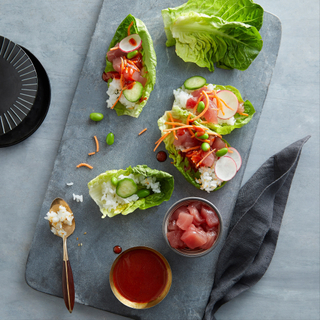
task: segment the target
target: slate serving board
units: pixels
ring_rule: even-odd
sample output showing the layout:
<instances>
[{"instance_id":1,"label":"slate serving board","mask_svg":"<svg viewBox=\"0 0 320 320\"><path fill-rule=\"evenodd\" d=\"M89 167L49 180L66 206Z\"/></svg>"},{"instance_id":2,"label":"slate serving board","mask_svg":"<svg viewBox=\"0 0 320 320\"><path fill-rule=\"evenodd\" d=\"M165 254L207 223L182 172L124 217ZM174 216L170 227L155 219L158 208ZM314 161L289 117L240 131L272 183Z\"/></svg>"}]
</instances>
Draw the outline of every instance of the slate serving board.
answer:
<instances>
[{"instance_id":1,"label":"slate serving board","mask_svg":"<svg viewBox=\"0 0 320 320\"><path fill-rule=\"evenodd\" d=\"M26 281L33 288L42 292L62 297L61 281L62 267L62 240L52 234L49 229L48 222L44 218L54 197L62 197L67 201L74 213L76 224L76 231L68 240L68 249L74 277L76 296L76 302L137 319L167 319L170 314L170 319L193 320L202 318L213 282L216 262L222 244L213 252L203 257L194 259L186 258L176 254L168 246L163 238L161 229L163 218L168 208L176 201L184 197L195 196L206 198L215 204L222 214L224 223L223 238L225 238L231 215L240 186L254 136L266 96L279 49L281 34L281 24L278 18L269 13L265 13L263 26L261 32L264 42L263 49L257 58L246 71L216 69L214 73L190 63L186 63L176 56L174 47L166 48L161 9L181 5L183 1L161 1L152 2L140 0L134 2L104 1L73 100L65 129L41 211L26 266ZM221 189L210 194L199 190L187 183L168 158L164 163L158 162L153 151L154 143L161 135L156 123L165 111L171 109L173 101L172 91L182 85L185 79L194 75L203 75L209 83L236 86L240 91L244 99L249 99L257 111L252 121L224 138L242 154L243 163L242 167L234 179ZM157 71L157 83L146 106L138 119L125 116L117 117L115 112L106 108L107 84L100 79L105 66L105 54L116 29L125 16L130 13L144 21L153 39L158 62ZM100 211L88 194L87 182L106 170L125 168L145 163L150 167L169 172L175 177L175 189L170 201L144 211L139 210L127 216L120 215L102 220ZM172 286L168 295L158 306L145 310L135 310L122 305L114 296L110 288L108 278L111 265L117 256L113 251L114 245L119 245L125 250L130 247L143 245L154 248L165 256L172 268L173 278ZM102 112L105 116L102 122L95 123L88 119L91 112ZM115 143L111 146L106 146L105 137L111 131L115 136ZM94 134L100 142L100 151L91 157L87 154L95 150ZM83 204L72 200L72 193L84 196ZM86 168L75 168L81 162L87 162L93 166L93 170ZM145 127L149 128L142 136L137 135ZM66 182L74 182L73 187L66 186ZM163 145L157 150L165 150Z\"/></svg>"}]
</instances>

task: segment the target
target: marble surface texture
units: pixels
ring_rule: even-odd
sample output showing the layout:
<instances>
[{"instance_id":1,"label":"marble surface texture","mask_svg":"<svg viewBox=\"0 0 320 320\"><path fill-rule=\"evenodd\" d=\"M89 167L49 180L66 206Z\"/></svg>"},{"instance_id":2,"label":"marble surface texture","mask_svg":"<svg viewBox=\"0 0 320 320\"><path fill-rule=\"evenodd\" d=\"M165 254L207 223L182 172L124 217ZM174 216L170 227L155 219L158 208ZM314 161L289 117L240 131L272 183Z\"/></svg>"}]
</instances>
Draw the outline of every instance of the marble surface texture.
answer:
<instances>
[{"instance_id":1,"label":"marble surface texture","mask_svg":"<svg viewBox=\"0 0 320 320\"><path fill-rule=\"evenodd\" d=\"M278 16L282 24L282 39L278 58L244 175L243 184L268 157L293 142L309 134L311 138L304 147L291 189L274 258L264 277L254 287L220 308L216 315L217 319L251 319L312 320L319 319L319 1L307 0L303 2L283 0L259 0L264 9ZM102 0L54 1L17 1L0 0L0 34L27 48L36 55L48 72L52 89L51 105L44 123L32 136L20 144L7 148L0 149L0 212L4 222L1 227L0 292L0 319L100 319L117 320L123 317L77 303L71 316L67 311L62 299L33 290L25 283L25 265L42 205L79 77L102 4Z\"/></svg>"}]
</instances>

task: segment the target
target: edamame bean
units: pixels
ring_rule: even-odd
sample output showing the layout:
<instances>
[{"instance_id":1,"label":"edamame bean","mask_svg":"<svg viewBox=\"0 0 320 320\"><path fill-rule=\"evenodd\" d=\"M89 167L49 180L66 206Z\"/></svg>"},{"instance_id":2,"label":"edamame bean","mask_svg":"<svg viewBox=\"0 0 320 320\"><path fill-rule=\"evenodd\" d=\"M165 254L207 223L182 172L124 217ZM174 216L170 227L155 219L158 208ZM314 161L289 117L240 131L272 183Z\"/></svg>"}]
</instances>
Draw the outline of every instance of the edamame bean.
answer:
<instances>
[{"instance_id":1,"label":"edamame bean","mask_svg":"<svg viewBox=\"0 0 320 320\"><path fill-rule=\"evenodd\" d=\"M221 149L216 152L216 156L219 157L221 157L225 155L228 151L228 149L227 148L223 148Z\"/></svg>"},{"instance_id":2,"label":"edamame bean","mask_svg":"<svg viewBox=\"0 0 320 320\"><path fill-rule=\"evenodd\" d=\"M203 101L200 101L197 108L197 112L200 113L205 109L205 105Z\"/></svg>"},{"instance_id":3,"label":"edamame bean","mask_svg":"<svg viewBox=\"0 0 320 320\"><path fill-rule=\"evenodd\" d=\"M106 142L108 145L112 145L114 142L114 135L111 131L107 136L106 138Z\"/></svg>"},{"instance_id":4,"label":"edamame bean","mask_svg":"<svg viewBox=\"0 0 320 320\"><path fill-rule=\"evenodd\" d=\"M138 51L136 50L131 52L130 51L127 55L127 58L130 59L131 59L137 55L138 53Z\"/></svg>"},{"instance_id":5,"label":"edamame bean","mask_svg":"<svg viewBox=\"0 0 320 320\"><path fill-rule=\"evenodd\" d=\"M90 115L90 119L97 122L102 120L104 118L103 114L99 113L91 113Z\"/></svg>"},{"instance_id":6,"label":"edamame bean","mask_svg":"<svg viewBox=\"0 0 320 320\"><path fill-rule=\"evenodd\" d=\"M199 136L198 137L198 133L195 135L200 139L205 140L209 138L209 137L208 133L204 133L203 135Z\"/></svg>"},{"instance_id":7,"label":"edamame bean","mask_svg":"<svg viewBox=\"0 0 320 320\"><path fill-rule=\"evenodd\" d=\"M203 151L209 151L210 149L210 144L206 142L202 143L201 147Z\"/></svg>"},{"instance_id":8,"label":"edamame bean","mask_svg":"<svg viewBox=\"0 0 320 320\"><path fill-rule=\"evenodd\" d=\"M111 179L111 183L115 186L117 186L118 182L118 179L116 177L112 177Z\"/></svg>"},{"instance_id":9,"label":"edamame bean","mask_svg":"<svg viewBox=\"0 0 320 320\"><path fill-rule=\"evenodd\" d=\"M139 198L144 198L151 194L150 190L146 189L140 189L137 193L137 194Z\"/></svg>"}]
</instances>

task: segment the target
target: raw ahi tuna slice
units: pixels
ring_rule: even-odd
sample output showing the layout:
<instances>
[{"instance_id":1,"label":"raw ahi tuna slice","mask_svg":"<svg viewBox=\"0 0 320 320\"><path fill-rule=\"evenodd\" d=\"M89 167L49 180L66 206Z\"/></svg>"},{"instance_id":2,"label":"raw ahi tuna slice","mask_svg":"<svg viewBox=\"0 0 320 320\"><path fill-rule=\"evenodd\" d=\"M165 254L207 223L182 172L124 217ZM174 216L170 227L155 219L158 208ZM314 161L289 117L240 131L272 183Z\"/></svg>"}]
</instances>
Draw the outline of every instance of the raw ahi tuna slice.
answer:
<instances>
[{"instance_id":1,"label":"raw ahi tuna slice","mask_svg":"<svg viewBox=\"0 0 320 320\"><path fill-rule=\"evenodd\" d=\"M181 212L189 214L189 210L188 210L187 206L182 206L180 207L174 211L174 212L171 216L169 221L178 220L180 213L183 213Z\"/></svg>"},{"instance_id":2,"label":"raw ahi tuna slice","mask_svg":"<svg viewBox=\"0 0 320 320\"><path fill-rule=\"evenodd\" d=\"M194 139L191 135L188 130L180 129L178 131L177 129L177 134L178 140L174 140L173 144L177 147L180 146L181 146L186 149L187 148L193 147L198 145L199 144L198 140Z\"/></svg>"},{"instance_id":3,"label":"raw ahi tuna slice","mask_svg":"<svg viewBox=\"0 0 320 320\"><path fill-rule=\"evenodd\" d=\"M207 237L207 242L203 245L200 247L203 249L208 249L212 246L215 241L217 237L217 233L214 231L210 231L206 233Z\"/></svg>"},{"instance_id":4,"label":"raw ahi tuna slice","mask_svg":"<svg viewBox=\"0 0 320 320\"><path fill-rule=\"evenodd\" d=\"M211 227L217 226L219 225L219 221L218 217L214 211L214 210L210 208L207 206L202 206L201 210L201 214L203 218L204 217L208 226Z\"/></svg>"},{"instance_id":5,"label":"raw ahi tuna slice","mask_svg":"<svg viewBox=\"0 0 320 320\"><path fill-rule=\"evenodd\" d=\"M176 223L176 224L179 228L183 230L187 230L190 225L191 225L193 220L193 216L189 213L180 212L178 219Z\"/></svg>"},{"instance_id":6,"label":"raw ahi tuna slice","mask_svg":"<svg viewBox=\"0 0 320 320\"><path fill-rule=\"evenodd\" d=\"M192 109L196 106L197 102L198 99L195 97L191 97L187 100L186 104L186 108L188 109Z\"/></svg>"},{"instance_id":7,"label":"raw ahi tuna slice","mask_svg":"<svg viewBox=\"0 0 320 320\"><path fill-rule=\"evenodd\" d=\"M181 239L190 249L194 249L203 245L207 242L207 236L205 231L199 229L192 224L191 224L187 230L185 231L181 237Z\"/></svg>"},{"instance_id":8,"label":"raw ahi tuna slice","mask_svg":"<svg viewBox=\"0 0 320 320\"><path fill-rule=\"evenodd\" d=\"M168 224L168 227L167 227L169 231L173 231L180 230L180 229L177 225L177 220L170 220Z\"/></svg>"},{"instance_id":9,"label":"raw ahi tuna slice","mask_svg":"<svg viewBox=\"0 0 320 320\"><path fill-rule=\"evenodd\" d=\"M184 242L181 239L181 237L183 233L183 231L179 230L177 231L171 231L167 233L167 237L169 242L171 246L171 247L176 248L180 248L185 246Z\"/></svg>"},{"instance_id":10,"label":"raw ahi tuna slice","mask_svg":"<svg viewBox=\"0 0 320 320\"><path fill-rule=\"evenodd\" d=\"M210 153L202 162L200 165L201 166L211 167L213 165L215 158L214 154L212 153ZM210 151L206 151L208 152L202 152L202 158L206 156Z\"/></svg>"},{"instance_id":11,"label":"raw ahi tuna slice","mask_svg":"<svg viewBox=\"0 0 320 320\"><path fill-rule=\"evenodd\" d=\"M205 219L200 216L199 210L201 210L201 205L200 205L198 210L196 203L192 203L188 205L188 209L190 213L193 217L193 221L192 223L197 226L198 226L204 223L205 221Z\"/></svg>"},{"instance_id":12,"label":"raw ahi tuna slice","mask_svg":"<svg viewBox=\"0 0 320 320\"><path fill-rule=\"evenodd\" d=\"M207 121L211 123L217 124L218 122L217 111L217 107L215 103L211 100L209 100L209 105L208 109L203 116L206 120Z\"/></svg>"},{"instance_id":13,"label":"raw ahi tuna slice","mask_svg":"<svg viewBox=\"0 0 320 320\"><path fill-rule=\"evenodd\" d=\"M212 149L216 149L217 151L220 150L220 149L225 147L225 143L221 138L217 137L211 142L211 147Z\"/></svg>"}]
</instances>

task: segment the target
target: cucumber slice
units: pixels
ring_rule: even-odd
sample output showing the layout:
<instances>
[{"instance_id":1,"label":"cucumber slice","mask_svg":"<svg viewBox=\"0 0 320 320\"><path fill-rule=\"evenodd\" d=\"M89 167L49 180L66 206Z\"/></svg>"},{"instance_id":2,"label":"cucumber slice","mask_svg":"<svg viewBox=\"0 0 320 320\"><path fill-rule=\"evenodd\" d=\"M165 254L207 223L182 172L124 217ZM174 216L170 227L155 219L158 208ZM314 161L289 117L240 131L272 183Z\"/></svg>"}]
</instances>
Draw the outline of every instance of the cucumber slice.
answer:
<instances>
[{"instance_id":1,"label":"cucumber slice","mask_svg":"<svg viewBox=\"0 0 320 320\"><path fill-rule=\"evenodd\" d=\"M123 92L123 94L128 101L132 102L136 102L141 98L143 91L143 85L139 82L135 82L135 84L129 89L125 89Z\"/></svg>"},{"instance_id":2,"label":"cucumber slice","mask_svg":"<svg viewBox=\"0 0 320 320\"><path fill-rule=\"evenodd\" d=\"M123 198L125 198L129 197L134 194L137 193L138 189L136 184L132 179L128 178L123 178L125 179L120 180L117 185L116 190L117 195Z\"/></svg>"},{"instance_id":3,"label":"cucumber slice","mask_svg":"<svg viewBox=\"0 0 320 320\"><path fill-rule=\"evenodd\" d=\"M184 83L184 87L189 90L194 90L203 87L206 83L206 79L200 76L194 76L192 77L187 79Z\"/></svg>"}]
</instances>

